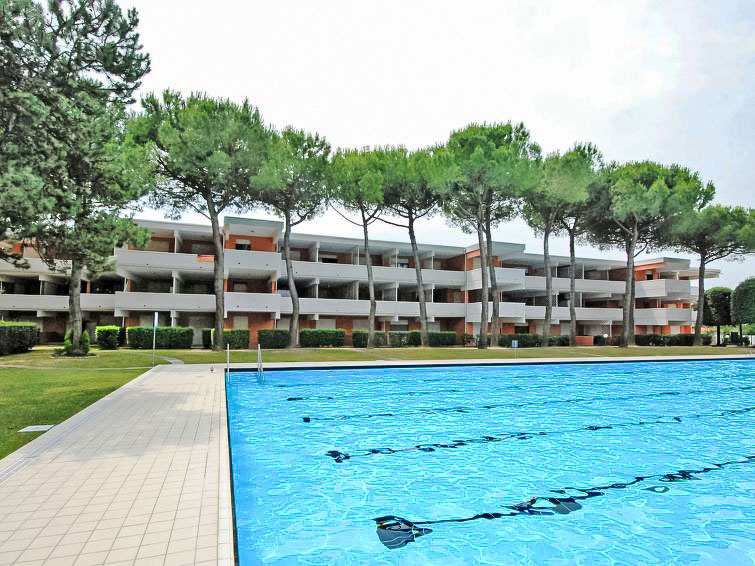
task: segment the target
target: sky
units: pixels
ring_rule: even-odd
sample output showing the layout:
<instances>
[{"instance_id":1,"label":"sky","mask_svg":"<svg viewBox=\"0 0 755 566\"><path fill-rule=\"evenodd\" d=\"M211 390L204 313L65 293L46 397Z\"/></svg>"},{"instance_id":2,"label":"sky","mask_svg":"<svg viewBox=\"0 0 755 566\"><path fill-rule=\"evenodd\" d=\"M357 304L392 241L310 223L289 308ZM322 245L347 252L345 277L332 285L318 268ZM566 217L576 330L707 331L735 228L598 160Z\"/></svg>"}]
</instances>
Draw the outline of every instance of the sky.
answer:
<instances>
[{"instance_id":1,"label":"sky","mask_svg":"<svg viewBox=\"0 0 755 566\"><path fill-rule=\"evenodd\" d=\"M651 160L685 165L716 185L718 203L755 207L755 3L748 1L535 1L284 1L119 0L123 7L135 7L139 14L141 39L153 65L136 96L169 88L184 93L201 92L238 101L247 99L261 110L264 121L278 128L291 125L324 135L334 148L395 145L417 148L445 142L450 132L473 122L524 122L545 153L568 149L576 140L596 143L607 161ZM419 242L468 246L475 240L438 217L421 222L417 230ZM331 212L299 227L300 232L360 237L362 230ZM525 243L529 252L541 252L543 243L520 219L497 226L493 234L495 240ZM722 271L716 283L732 287L755 272L755 255L739 262L719 261L710 265ZM373 238L408 240L402 229L379 222L370 229ZM578 246L578 256L623 258L623 251ZM550 253L568 255L568 240L552 237ZM145 208L138 217L162 219L163 213ZM642 257L674 256L695 258L669 250ZM208 222L198 215L186 214L182 221ZM253 211L248 216L268 218L263 212Z\"/></svg>"}]
</instances>

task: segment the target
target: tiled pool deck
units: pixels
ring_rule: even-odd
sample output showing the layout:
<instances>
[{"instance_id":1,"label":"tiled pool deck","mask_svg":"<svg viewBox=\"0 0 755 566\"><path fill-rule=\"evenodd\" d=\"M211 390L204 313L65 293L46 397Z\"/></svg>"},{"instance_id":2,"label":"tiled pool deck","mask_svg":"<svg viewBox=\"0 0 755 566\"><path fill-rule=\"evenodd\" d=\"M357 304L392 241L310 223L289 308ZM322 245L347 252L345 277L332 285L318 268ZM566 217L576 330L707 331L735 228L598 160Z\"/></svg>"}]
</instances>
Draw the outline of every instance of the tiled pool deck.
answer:
<instances>
[{"instance_id":1,"label":"tiled pool deck","mask_svg":"<svg viewBox=\"0 0 755 566\"><path fill-rule=\"evenodd\" d=\"M226 409L222 366L173 365L155 367L0 461L0 564L133 564L137 565L232 564L234 560ZM387 360L374 362L264 364L269 368L447 364L443 361L402 362ZM592 358L553 360L462 360L463 364L599 361L641 361L646 358ZM715 359L719 356L691 356L687 359ZM753 358L746 355L727 358Z\"/></svg>"}]
</instances>

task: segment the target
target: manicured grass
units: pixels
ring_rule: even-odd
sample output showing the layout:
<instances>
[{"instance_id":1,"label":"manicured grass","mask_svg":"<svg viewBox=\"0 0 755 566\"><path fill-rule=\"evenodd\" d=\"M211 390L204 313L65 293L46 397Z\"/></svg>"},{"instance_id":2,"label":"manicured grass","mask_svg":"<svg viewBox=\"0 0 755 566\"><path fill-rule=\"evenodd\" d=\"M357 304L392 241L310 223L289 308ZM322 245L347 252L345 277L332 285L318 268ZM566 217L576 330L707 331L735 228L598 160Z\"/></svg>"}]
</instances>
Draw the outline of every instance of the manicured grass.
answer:
<instances>
[{"instance_id":1,"label":"manicured grass","mask_svg":"<svg viewBox=\"0 0 755 566\"><path fill-rule=\"evenodd\" d=\"M91 355L84 357L77 357L53 356L54 349L44 349L36 349L27 353L4 356L0 357L0 369L4 366L19 365L28 367L53 368L81 368L96 369L119 368L139 368L148 369L152 364L152 352L143 350L132 350L127 348L116 350L100 350L92 347ZM155 359L157 365L169 363L158 354Z\"/></svg>"},{"instance_id":2,"label":"manicured grass","mask_svg":"<svg viewBox=\"0 0 755 566\"><path fill-rule=\"evenodd\" d=\"M42 433L19 433L18 430L30 425L58 424L140 374L144 369L113 369L106 371L79 369L58 369L54 371L36 369L2 368L0 372L0 459ZM32 359L36 357L36 353L24 354ZM66 361L59 360L63 368ZM4 361L8 358L1 358L0 363Z\"/></svg>"}]
</instances>

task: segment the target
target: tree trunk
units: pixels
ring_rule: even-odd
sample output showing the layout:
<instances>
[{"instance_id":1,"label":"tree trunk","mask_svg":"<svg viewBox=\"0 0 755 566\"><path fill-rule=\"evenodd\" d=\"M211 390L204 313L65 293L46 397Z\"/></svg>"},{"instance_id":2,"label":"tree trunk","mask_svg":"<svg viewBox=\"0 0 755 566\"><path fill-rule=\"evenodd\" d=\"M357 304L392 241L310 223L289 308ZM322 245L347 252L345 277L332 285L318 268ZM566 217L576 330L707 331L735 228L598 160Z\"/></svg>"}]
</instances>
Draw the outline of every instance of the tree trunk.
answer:
<instances>
[{"instance_id":1,"label":"tree trunk","mask_svg":"<svg viewBox=\"0 0 755 566\"><path fill-rule=\"evenodd\" d=\"M422 347L429 347L429 341L427 325L427 314L425 296L422 273L414 229L414 216L410 214L408 218L408 227L413 256L415 265L415 269L417 281L420 316L421 339Z\"/></svg>"},{"instance_id":2,"label":"tree trunk","mask_svg":"<svg viewBox=\"0 0 755 566\"><path fill-rule=\"evenodd\" d=\"M495 266L493 260L492 238L490 222L486 219L485 231L487 243L487 254L488 258L490 279L490 285L493 298L491 320L492 330L491 343L494 347L499 345L500 331L500 297L497 285Z\"/></svg>"},{"instance_id":3,"label":"tree trunk","mask_svg":"<svg viewBox=\"0 0 755 566\"><path fill-rule=\"evenodd\" d=\"M569 306L570 322L570 346L576 347L577 324L576 321L576 272L575 241L575 235L573 230L569 230L570 267L570 302Z\"/></svg>"},{"instance_id":4,"label":"tree trunk","mask_svg":"<svg viewBox=\"0 0 755 566\"><path fill-rule=\"evenodd\" d=\"M637 236L637 229L635 224L632 234L629 238L626 245L627 263L625 282L625 300L623 312L623 347L634 346L634 286L635 288L634 260Z\"/></svg>"},{"instance_id":5,"label":"tree trunk","mask_svg":"<svg viewBox=\"0 0 755 566\"><path fill-rule=\"evenodd\" d=\"M294 274L290 251L290 240L291 224L290 213L286 212L285 217L284 244L284 251L286 259L286 266L289 291L292 304L292 313L290 325L290 338L289 347L298 347L300 342L299 339L299 314L300 310L298 292L295 285Z\"/></svg>"},{"instance_id":6,"label":"tree trunk","mask_svg":"<svg viewBox=\"0 0 755 566\"><path fill-rule=\"evenodd\" d=\"M480 258L480 267L482 284L481 295L481 310L480 325L477 344L478 349L486 349L488 345L487 333L488 321L488 295L489 291L488 282L488 276L489 272L487 258L486 248L484 239L483 228L479 223L477 227Z\"/></svg>"},{"instance_id":7,"label":"tree trunk","mask_svg":"<svg viewBox=\"0 0 755 566\"><path fill-rule=\"evenodd\" d=\"M369 245L368 230L368 222L364 210L362 212L362 222L364 234L364 242L368 284L368 289L370 304L368 320L368 327L367 348L373 348L375 345L375 325L376 303L372 264Z\"/></svg>"},{"instance_id":8,"label":"tree trunk","mask_svg":"<svg viewBox=\"0 0 755 566\"><path fill-rule=\"evenodd\" d=\"M72 354L79 354L82 331L82 315L80 302L81 284L81 280L83 268L79 259L75 258L71 260L71 273L69 281L69 315L71 331Z\"/></svg>"},{"instance_id":9,"label":"tree trunk","mask_svg":"<svg viewBox=\"0 0 755 566\"><path fill-rule=\"evenodd\" d=\"M699 347L702 343L702 339L701 332L703 320L704 292L704 284L705 268L706 258L702 253L700 259L700 263L698 271L698 278L699 282L698 293L698 301L695 326L693 345Z\"/></svg>"},{"instance_id":10,"label":"tree trunk","mask_svg":"<svg viewBox=\"0 0 755 566\"><path fill-rule=\"evenodd\" d=\"M223 349L223 332L225 315L224 302L224 296L225 292L224 283L224 241L219 225L218 213L209 201L207 204L210 217L215 255L214 260L213 271L215 302L215 338L213 346L214 350L218 351Z\"/></svg>"},{"instance_id":11,"label":"tree trunk","mask_svg":"<svg viewBox=\"0 0 755 566\"><path fill-rule=\"evenodd\" d=\"M552 278L549 253L549 237L551 229L551 223L547 220L544 230L543 238L544 264L546 283L546 296L545 315L542 333L541 347L549 347L550 330L552 314Z\"/></svg>"},{"instance_id":12,"label":"tree trunk","mask_svg":"<svg viewBox=\"0 0 755 566\"><path fill-rule=\"evenodd\" d=\"M718 323L716 326L717 341L716 345L719 346L721 346L720 332L720 326Z\"/></svg>"}]
</instances>

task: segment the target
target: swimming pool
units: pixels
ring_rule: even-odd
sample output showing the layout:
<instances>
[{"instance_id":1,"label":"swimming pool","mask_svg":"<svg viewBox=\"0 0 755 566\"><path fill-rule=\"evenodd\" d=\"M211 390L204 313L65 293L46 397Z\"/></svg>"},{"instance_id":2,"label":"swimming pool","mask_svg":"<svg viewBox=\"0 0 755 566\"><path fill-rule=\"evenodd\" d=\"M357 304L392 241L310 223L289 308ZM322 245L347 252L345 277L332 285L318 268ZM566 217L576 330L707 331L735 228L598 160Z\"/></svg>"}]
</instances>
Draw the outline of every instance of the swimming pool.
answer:
<instances>
[{"instance_id":1,"label":"swimming pool","mask_svg":"<svg viewBox=\"0 0 755 566\"><path fill-rule=\"evenodd\" d=\"M753 564L755 553L755 362L744 360L723 361L430 367L269 371L260 385L254 373L231 372L227 387L237 544L240 564L429 565L518 564Z\"/></svg>"}]
</instances>

